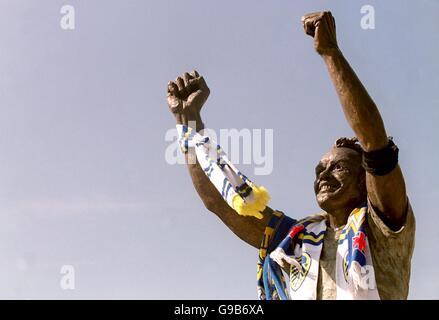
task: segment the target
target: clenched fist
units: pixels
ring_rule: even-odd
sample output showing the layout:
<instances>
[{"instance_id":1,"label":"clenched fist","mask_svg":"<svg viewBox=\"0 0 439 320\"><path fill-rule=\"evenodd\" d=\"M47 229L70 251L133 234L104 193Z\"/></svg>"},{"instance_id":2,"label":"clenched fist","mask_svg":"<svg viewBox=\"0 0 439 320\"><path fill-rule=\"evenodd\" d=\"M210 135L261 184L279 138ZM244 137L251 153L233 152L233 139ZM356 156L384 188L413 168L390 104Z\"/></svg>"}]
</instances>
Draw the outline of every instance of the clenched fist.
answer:
<instances>
[{"instance_id":1,"label":"clenched fist","mask_svg":"<svg viewBox=\"0 0 439 320\"><path fill-rule=\"evenodd\" d=\"M170 110L174 115L176 117L177 123L184 124L188 124L189 121L197 121L197 131L202 125L200 111L207 99L210 93L210 91L203 77L199 75L195 70L190 73L184 73L182 77L177 77L175 81L171 81L168 83L167 98L168 105Z\"/></svg>"},{"instance_id":2,"label":"clenched fist","mask_svg":"<svg viewBox=\"0 0 439 320\"><path fill-rule=\"evenodd\" d=\"M325 55L338 50L338 46L336 36L336 29L335 20L330 11L321 12L311 13L306 15L302 17L303 26L306 34L307 34L314 38L314 45L317 52L321 55Z\"/></svg>"}]
</instances>

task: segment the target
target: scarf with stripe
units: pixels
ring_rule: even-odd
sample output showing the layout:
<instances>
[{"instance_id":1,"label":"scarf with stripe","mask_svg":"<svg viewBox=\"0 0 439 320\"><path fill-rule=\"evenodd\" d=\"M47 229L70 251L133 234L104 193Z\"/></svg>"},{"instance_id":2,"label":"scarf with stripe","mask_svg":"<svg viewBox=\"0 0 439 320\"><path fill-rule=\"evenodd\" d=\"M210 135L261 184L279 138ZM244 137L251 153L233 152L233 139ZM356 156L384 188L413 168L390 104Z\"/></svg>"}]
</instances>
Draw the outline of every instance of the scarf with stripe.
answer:
<instances>
[{"instance_id":1,"label":"scarf with stripe","mask_svg":"<svg viewBox=\"0 0 439 320\"><path fill-rule=\"evenodd\" d=\"M327 226L326 215L312 216L300 221L289 222L291 227L287 235L276 248L270 248L270 242L274 242L274 234L278 225L282 225L281 221L284 217L282 213L276 212L266 229L259 254L258 271L258 298L262 300L312 300L317 298L317 287L319 272L319 261ZM380 299L376 286L370 249L365 230L365 226L367 222L367 207L363 206L353 210L349 217L346 225L343 229L338 241L335 271L336 293L336 298L341 300L360 299Z\"/></svg>"},{"instance_id":2,"label":"scarf with stripe","mask_svg":"<svg viewBox=\"0 0 439 320\"><path fill-rule=\"evenodd\" d=\"M226 154L217 143L208 137L198 133L190 127L183 125L177 125L178 136L180 147L183 153L187 153L190 148L194 148L197 160L206 175L230 207L236 211L239 215L255 217L259 219L263 217L261 213L266 207L270 197L267 190L262 186L258 186L238 170L229 160Z\"/></svg>"}]
</instances>

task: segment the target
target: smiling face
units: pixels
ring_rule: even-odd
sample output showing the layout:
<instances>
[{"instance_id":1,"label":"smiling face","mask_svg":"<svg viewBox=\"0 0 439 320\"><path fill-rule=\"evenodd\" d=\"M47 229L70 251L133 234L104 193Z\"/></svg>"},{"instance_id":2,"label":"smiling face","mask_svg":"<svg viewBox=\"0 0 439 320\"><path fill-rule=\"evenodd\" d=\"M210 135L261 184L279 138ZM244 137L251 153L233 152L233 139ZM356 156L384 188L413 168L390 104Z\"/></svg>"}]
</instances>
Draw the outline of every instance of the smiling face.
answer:
<instances>
[{"instance_id":1,"label":"smiling face","mask_svg":"<svg viewBox=\"0 0 439 320\"><path fill-rule=\"evenodd\" d=\"M361 165L361 157L359 153L349 148L339 147L333 149L323 156L316 168L316 179L314 183L314 188L317 201L320 207L328 213L339 212L347 212L348 215L351 210L366 200L365 172Z\"/></svg>"}]
</instances>

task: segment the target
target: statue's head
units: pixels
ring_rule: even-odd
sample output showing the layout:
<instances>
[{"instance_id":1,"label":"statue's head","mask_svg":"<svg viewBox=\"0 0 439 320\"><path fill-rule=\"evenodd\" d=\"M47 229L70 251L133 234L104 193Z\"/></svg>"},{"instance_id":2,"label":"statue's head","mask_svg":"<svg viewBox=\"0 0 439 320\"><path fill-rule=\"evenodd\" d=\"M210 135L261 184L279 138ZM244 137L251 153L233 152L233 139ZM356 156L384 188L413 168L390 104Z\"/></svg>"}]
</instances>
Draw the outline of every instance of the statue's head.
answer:
<instances>
[{"instance_id":1,"label":"statue's head","mask_svg":"<svg viewBox=\"0 0 439 320\"><path fill-rule=\"evenodd\" d=\"M344 211L349 214L352 209L366 201L366 194L365 171L361 164L362 158L362 150L356 139L340 138L336 142L334 147L322 157L316 168L316 178L314 184L314 188L318 204L324 210L329 213Z\"/></svg>"}]
</instances>

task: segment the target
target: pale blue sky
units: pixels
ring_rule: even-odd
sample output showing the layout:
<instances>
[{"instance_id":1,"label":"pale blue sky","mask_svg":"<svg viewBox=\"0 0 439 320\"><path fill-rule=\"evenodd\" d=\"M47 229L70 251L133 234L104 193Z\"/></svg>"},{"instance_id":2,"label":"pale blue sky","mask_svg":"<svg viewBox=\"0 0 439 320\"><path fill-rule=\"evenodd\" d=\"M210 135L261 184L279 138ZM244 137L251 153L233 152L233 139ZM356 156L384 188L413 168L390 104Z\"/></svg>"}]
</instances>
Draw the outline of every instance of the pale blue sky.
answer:
<instances>
[{"instance_id":1,"label":"pale blue sky","mask_svg":"<svg viewBox=\"0 0 439 320\"><path fill-rule=\"evenodd\" d=\"M340 46L381 110L388 132L400 147L400 160L417 220L416 246L413 262L410 298L439 298L438 260L435 243L439 240L439 219L435 203L439 196L437 162L438 112L439 54L439 3L433 0L409 1L234 1L46 0L32 1L0 0L0 298L38 298L75 299L79 298L192 299L256 299L256 273L257 251L240 241L212 214L205 209L194 191L185 166L169 166L164 159L166 147L165 132L174 125L165 102L166 83L184 71L196 68L204 75L212 91L203 114L206 124L213 129L229 128L274 129L274 169L271 175L254 177L252 165L240 166L255 182L265 185L272 195L271 206L297 218L318 211L312 186L315 164L338 136L352 136L322 61L313 49L312 40L303 34L299 18L306 12L331 9L336 19ZM66 3L76 8L76 30L66 32L59 27L60 9ZM61 265L74 265L76 272L76 290L60 290ZM376 30L362 30L360 7L366 4L374 5L376 13Z\"/></svg>"}]
</instances>

